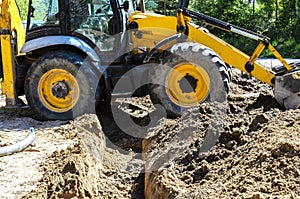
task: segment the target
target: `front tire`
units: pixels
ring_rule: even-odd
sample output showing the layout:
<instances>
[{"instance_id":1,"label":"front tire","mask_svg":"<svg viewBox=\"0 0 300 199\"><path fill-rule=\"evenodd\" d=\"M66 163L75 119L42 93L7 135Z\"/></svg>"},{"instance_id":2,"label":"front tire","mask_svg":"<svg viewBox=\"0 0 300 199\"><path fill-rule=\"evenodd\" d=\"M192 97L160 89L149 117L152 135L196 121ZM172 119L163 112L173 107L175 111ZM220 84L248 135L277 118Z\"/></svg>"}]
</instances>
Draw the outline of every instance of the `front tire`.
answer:
<instances>
[{"instance_id":1,"label":"front tire","mask_svg":"<svg viewBox=\"0 0 300 199\"><path fill-rule=\"evenodd\" d=\"M90 63L77 54L67 51L58 51L56 52L51 52L41 57L32 64L27 74L25 84L25 91L27 100L37 119L42 120L66 120L74 118L85 113L95 113L95 109L97 100L96 92L98 81L99 80L93 71Z\"/></svg>"},{"instance_id":2,"label":"front tire","mask_svg":"<svg viewBox=\"0 0 300 199\"><path fill-rule=\"evenodd\" d=\"M228 70L225 64L221 59L214 51L207 47L198 43L187 42L176 44L170 50L171 54L163 59L163 64L154 67L150 74L152 84L150 86L150 93L151 99L154 104L159 104L163 106L170 117L177 117L182 115L186 110L199 104L205 101L217 101L222 102L226 100L227 94L229 91L229 84L230 78Z\"/></svg>"}]
</instances>

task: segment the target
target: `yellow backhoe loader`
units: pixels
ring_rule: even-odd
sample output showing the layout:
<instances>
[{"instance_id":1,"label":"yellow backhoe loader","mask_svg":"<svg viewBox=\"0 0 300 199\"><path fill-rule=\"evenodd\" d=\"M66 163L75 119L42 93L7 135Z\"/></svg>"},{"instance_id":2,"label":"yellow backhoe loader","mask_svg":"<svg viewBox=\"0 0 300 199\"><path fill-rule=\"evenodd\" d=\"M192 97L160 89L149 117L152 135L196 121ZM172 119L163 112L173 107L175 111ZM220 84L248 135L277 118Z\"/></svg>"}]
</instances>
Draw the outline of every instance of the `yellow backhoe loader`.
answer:
<instances>
[{"instance_id":1,"label":"yellow backhoe loader","mask_svg":"<svg viewBox=\"0 0 300 199\"><path fill-rule=\"evenodd\" d=\"M141 96L149 94L153 103L163 105L168 115L174 117L179 116L189 108L205 101L224 101L229 90L230 78L228 66L234 67L274 87L275 96L279 103L289 108L299 108L300 102L300 70L298 65L289 65L274 48L266 37L194 11L188 9L188 1L178 0L177 16L166 16L146 12L144 1L102 0L29 0L28 13L25 37L14 0L2 0L1 9L1 47L2 55L1 78L3 78L2 91L6 96L7 106L14 107L18 106L18 96L25 94L29 105L39 119L44 120L63 119L70 119L87 112L93 112L101 101L111 101L112 97L125 96ZM207 24L256 40L258 45L253 54L249 56L212 34L206 29L192 23L191 19L199 20ZM265 48L269 49L280 61L283 66L275 69L258 64L257 59Z\"/></svg>"}]
</instances>

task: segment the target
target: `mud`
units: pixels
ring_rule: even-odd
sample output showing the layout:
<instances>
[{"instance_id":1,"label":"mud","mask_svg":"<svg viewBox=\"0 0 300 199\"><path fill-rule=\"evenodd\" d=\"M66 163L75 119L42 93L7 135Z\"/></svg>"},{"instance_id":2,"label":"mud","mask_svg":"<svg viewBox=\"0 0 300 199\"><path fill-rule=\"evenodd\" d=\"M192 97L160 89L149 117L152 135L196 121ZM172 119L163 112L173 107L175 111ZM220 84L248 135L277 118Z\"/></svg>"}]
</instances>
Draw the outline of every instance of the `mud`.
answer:
<instances>
[{"instance_id":1,"label":"mud","mask_svg":"<svg viewBox=\"0 0 300 199\"><path fill-rule=\"evenodd\" d=\"M269 87L254 80L240 78L239 74L234 74L231 94L228 97L228 102L223 104L215 103L209 103L203 104L191 110L182 117L175 120L163 119L156 127L149 130L149 135L143 142L144 157L146 161L145 188L146 198L281 198L300 198L300 144L299 140L300 132L300 110L286 110L277 103Z\"/></svg>"}]
</instances>

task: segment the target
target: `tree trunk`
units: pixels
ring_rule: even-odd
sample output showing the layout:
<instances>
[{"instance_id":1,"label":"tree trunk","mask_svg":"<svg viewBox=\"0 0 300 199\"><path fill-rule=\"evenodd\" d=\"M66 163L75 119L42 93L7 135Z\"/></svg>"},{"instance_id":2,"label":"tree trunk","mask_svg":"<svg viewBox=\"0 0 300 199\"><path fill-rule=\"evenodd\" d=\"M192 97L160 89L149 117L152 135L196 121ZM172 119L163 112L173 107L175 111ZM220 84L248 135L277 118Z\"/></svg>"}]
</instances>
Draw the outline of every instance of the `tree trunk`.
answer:
<instances>
[{"instance_id":1,"label":"tree trunk","mask_svg":"<svg viewBox=\"0 0 300 199\"><path fill-rule=\"evenodd\" d=\"M276 21L278 21L278 8L279 10L278 0L276 0L275 4L276 3L275 9L275 13Z\"/></svg>"}]
</instances>

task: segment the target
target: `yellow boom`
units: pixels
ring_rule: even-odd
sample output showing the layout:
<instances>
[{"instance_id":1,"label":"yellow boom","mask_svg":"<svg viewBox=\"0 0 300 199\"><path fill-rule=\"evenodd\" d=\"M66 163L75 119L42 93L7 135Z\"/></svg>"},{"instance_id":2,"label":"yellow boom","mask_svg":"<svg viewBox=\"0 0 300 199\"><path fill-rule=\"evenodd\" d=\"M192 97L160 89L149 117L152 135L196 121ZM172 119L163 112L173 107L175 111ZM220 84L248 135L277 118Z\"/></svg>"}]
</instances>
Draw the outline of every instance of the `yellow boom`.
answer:
<instances>
[{"instance_id":1,"label":"yellow boom","mask_svg":"<svg viewBox=\"0 0 300 199\"><path fill-rule=\"evenodd\" d=\"M134 51L136 53L141 46L151 52L146 57L144 63L150 60L150 57L157 51L162 51L167 49L174 45L178 40L190 41L198 43L213 49L223 60L227 64L236 68L252 76L261 81L273 86L275 90L275 96L278 102L284 105L288 108L296 108L300 107L300 90L299 86L300 80L300 70L296 68L291 67L275 48L271 44L265 36L257 34L251 31L243 29L217 19L198 13L183 8L183 10L177 10L177 17L159 15L150 13L136 12L130 15L129 20L136 29L132 31L131 37L133 41ZM203 22L217 27L226 31L235 33L252 39L258 41L258 45L250 57L238 49L212 34L207 29L198 26L190 22L190 18L194 18ZM282 64L284 68L284 76L280 75L269 67L266 67L256 61L264 49L268 49Z\"/></svg>"}]
</instances>

